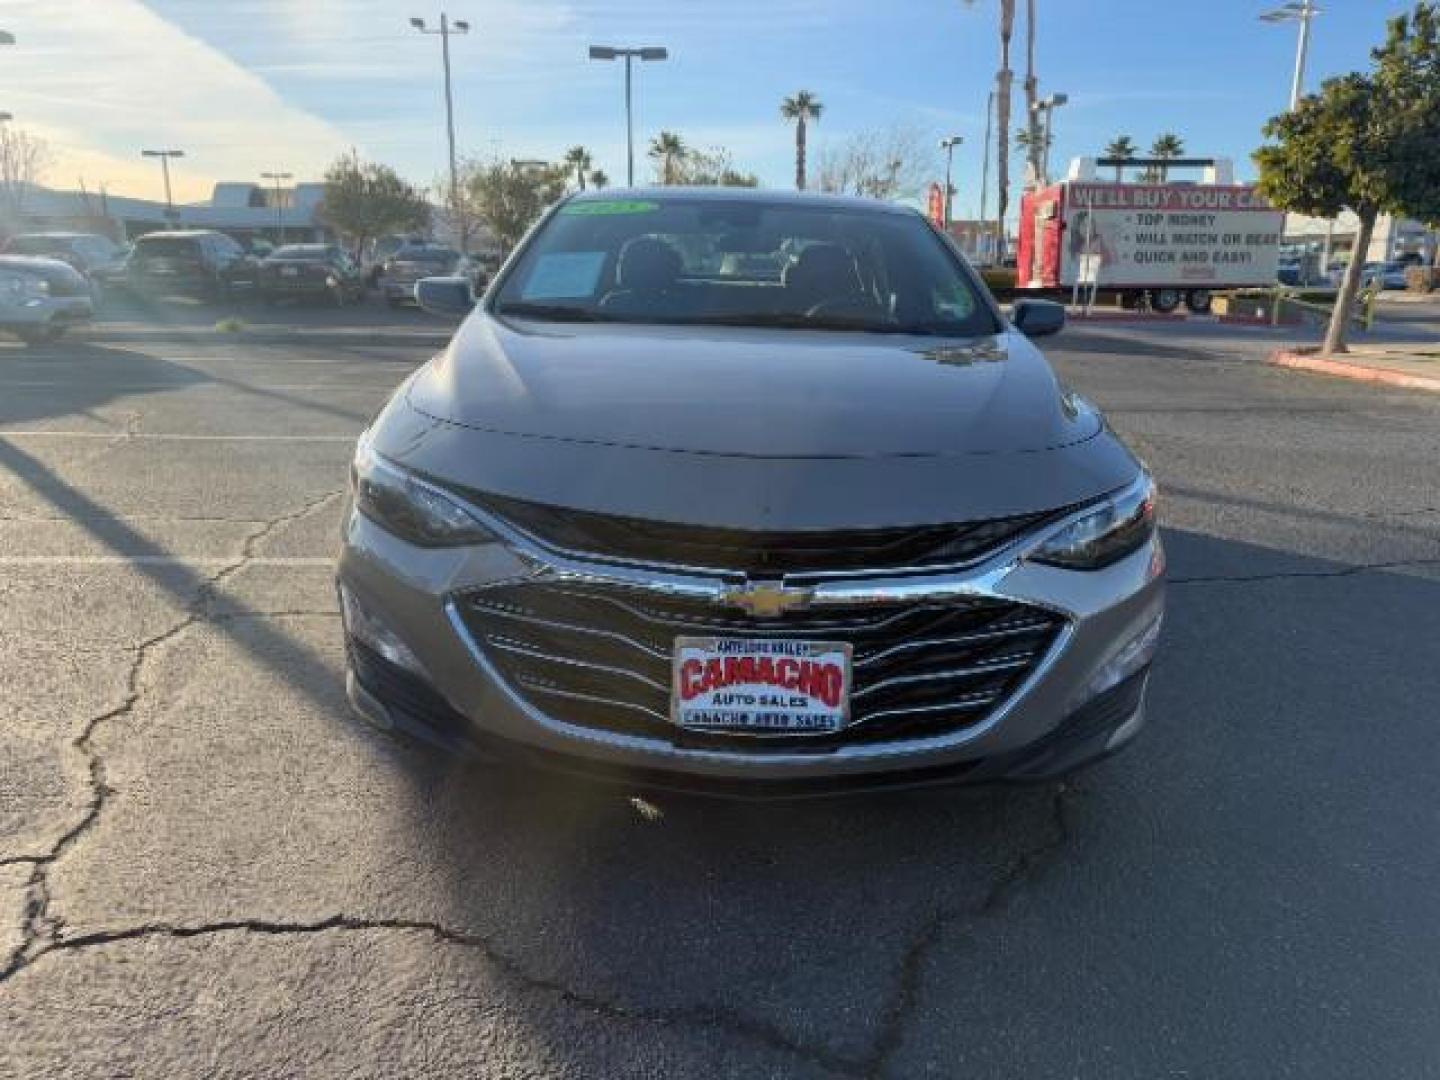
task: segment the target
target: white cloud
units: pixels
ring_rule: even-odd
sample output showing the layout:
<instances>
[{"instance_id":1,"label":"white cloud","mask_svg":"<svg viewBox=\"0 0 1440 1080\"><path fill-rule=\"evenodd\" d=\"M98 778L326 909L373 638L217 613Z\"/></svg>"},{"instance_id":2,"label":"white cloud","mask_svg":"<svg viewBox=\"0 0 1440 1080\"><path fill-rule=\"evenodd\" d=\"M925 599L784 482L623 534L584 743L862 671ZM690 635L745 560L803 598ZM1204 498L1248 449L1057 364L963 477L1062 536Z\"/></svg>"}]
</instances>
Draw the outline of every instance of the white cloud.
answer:
<instances>
[{"instance_id":1,"label":"white cloud","mask_svg":"<svg viewBox=\"0 0 1440 1080\"><path fill-rule=\"evenodd\" d=\"M5 23L18 41L4 53L4 108L15 115L15 123L50 140L55 161L48 179L59 186L72 186L82 174L92 190L104 182L115 193L155 194L159 185L156 166L139 158L142 147L183 148L187 156L173 172L177 199L204 198L216 179L245 179L277 165L301 175L315 175L349 144L340 129L282 99L266 82L203 41L162 18L138 0L110 0L57 4L50 0L6 0Z\"/></svg>"}]
</instances>

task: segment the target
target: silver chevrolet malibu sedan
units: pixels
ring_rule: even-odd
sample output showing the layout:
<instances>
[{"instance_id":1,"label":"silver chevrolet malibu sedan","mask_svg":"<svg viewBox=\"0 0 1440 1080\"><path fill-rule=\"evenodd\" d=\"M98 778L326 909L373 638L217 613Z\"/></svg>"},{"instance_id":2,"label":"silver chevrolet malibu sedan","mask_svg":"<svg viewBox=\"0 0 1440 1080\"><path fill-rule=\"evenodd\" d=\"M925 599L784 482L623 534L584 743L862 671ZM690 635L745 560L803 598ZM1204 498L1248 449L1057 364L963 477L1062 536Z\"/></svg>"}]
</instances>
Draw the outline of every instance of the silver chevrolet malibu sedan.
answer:
<instances>
[{"instance_id":1,"label":"silver chevrolet malibu sedan","mask_svg":"<svg viewBox=\"0 0 1440 1080\"><path fill-rule=\"evenodd\" d=\"M427 279L416 292L428 309L470 312L449 346L397 389L358 443L338 574L352 706L372 724L519 766L577 771L630 784L762 796L929 783L1052 779L1124 746L1142 726L1145 687L1162 620L1164 567L1151 477L1090 404L1063 386L1029 339L1061 329L1062 307L1022 300L1006 318L956 248L921 215L897 206L848 198L675 188L581 194L554 207L516 251L476 309L463 280Z\"/></svg>"}]
</instances>

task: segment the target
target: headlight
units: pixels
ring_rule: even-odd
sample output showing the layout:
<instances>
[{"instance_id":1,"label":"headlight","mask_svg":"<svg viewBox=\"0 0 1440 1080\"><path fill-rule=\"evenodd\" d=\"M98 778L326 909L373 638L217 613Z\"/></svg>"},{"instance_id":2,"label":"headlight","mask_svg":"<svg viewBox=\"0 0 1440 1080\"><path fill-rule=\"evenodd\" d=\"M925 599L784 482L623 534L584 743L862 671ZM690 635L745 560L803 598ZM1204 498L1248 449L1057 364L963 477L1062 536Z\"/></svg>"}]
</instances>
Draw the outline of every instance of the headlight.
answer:
<instances>
[{"instance_id":1,"label":"headlight","mask_svg":"<svg viewBox=\"0 0 1440 1080\"><path fill-rule=\"evenodd\" d=\"M0 292L21 299L33 298L48 295L51 288L46 280L29 274L19 273L2 273L0 277Z\"/></svg>"},{"instance_id":2,"label":"headlight","mask_svg":"<svg viewBox=\"0 0 1440 1080\"><path fill-rule=\"evenodd\" d=\"M1033 561L1071 569L1094 570L1107 566L1141 548L1154 535L1156 488L1148 473L1143 472L1136 481L1083 516L1064 526L1045 540L1029 557Z\"/></svg>"},{"instance_id":3,"label":"headlight","mask_svg":"<svg viewBox=\"0 0 1440 1080\"><path fill-rule=\"evenodd\" d=\"M411 543L427 547L447 547L495 541L496 536L455 500L438 489L380 458L369 446L368 440L361 440L352 468L352 481L357 509L381 527Z\"/></svg>"}]
</instances>

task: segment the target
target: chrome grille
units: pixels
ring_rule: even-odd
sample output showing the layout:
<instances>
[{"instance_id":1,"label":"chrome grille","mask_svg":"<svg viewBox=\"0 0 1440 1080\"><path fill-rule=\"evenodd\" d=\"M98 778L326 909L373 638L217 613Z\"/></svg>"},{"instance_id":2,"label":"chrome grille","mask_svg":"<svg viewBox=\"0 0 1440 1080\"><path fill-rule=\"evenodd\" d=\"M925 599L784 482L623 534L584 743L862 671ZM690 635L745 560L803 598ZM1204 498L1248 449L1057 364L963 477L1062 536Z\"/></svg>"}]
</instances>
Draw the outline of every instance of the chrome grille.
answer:
<instances>
[{"instance_id":1,"label":"chrome grille","mask_svg":"<svg viewBox=\"0 0 1440 1080\"><path fill-rule=\"evenodd\" d=\"M909 606L860 605L818 608L773 619L756 619L715 604L616 585L528 581L489 586L458 599L458 613L474 641L515 691L540 711L570 723L607 731L667 739L682 745L825 750L839 745L939 735L977 724L1014 693L1055 642L1065 620L1049 611L1009 601L981 597ZM854 666L850 727L834 735L743 736L692 733L674 727L668 720L673 639L681 635L794 637L851 643Z\"/></svg>"}]
</instances>

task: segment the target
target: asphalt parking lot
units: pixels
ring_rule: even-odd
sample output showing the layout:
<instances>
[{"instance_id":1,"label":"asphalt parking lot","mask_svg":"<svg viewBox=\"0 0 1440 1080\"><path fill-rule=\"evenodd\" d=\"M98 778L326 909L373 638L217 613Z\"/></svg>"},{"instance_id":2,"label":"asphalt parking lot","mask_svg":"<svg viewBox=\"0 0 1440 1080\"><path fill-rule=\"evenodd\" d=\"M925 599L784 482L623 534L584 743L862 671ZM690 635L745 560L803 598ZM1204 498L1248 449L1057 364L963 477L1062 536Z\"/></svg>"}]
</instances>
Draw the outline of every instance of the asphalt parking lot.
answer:
<instances>
[{"instance_id":1,"label":"asphalt parking lot","mask_svg":"<svg viewBox=\"0 0 1440 1080\"><path fill-rule=\"evenodd\" d=\"M28 350L0 342L0 1039L1 1076L970 1077L1432 1077L1439 1074L1440 827L1440 396L1386 390L1261 366L1276 333L1209 326L1071 327L1048 348L1063 376L1102 405L1161 480L1174 589L1145 735L1130 751L1062 785L759 804L652 798L448 761L394 743L351 720L342 700L340 636L330 573L352 440L391 388L434 350L438 324L408 314L354 332L328 331L319 315L222 338L195 319Z\"/></svg>"}]
</instances>

